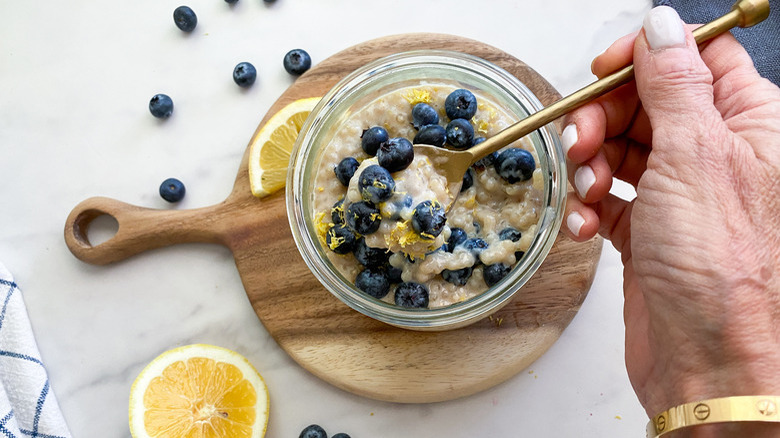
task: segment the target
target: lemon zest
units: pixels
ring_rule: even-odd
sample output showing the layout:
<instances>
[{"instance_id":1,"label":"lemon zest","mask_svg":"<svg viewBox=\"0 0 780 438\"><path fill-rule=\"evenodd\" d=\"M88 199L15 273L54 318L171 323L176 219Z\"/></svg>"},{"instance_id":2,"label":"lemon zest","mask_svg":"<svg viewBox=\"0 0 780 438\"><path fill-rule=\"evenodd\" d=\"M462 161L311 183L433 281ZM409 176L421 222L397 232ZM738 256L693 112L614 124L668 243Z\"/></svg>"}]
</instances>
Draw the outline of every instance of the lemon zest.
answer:
<instances>
[{"instance_id":1,"label":"lemon zest","mask_svg":"<svg viewBox=\"0 0 780 438\"><path fill-rule=\"evenodd\" d=\"M419 103L424 103L429 104L432 100L431 92L428 90L418 88L414 88L405 93L404 98L413 106Z\"/></svg>"}]
</instances>

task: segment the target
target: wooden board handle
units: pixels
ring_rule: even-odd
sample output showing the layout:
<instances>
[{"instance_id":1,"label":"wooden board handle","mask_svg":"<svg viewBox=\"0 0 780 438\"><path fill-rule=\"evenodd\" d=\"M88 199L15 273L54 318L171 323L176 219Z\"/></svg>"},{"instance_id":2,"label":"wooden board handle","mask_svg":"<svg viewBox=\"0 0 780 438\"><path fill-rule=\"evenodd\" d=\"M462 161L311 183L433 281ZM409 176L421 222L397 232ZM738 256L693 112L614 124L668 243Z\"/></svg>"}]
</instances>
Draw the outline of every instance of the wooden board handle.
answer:
<instances>
[{"instance_id":1,"label":"wooden board handle","mask_svg":"<svg viewBox=\"0 0 780 438\"><path fill-rule=\"evenodd\" d=\"M119 261L138 253L151 249L162 247L177 243L194 242L226 244L226 224L220 219L224 216L222 204L204 208L185 210L162 210L140 207L104 197L93 197L82 202L73 209L67 218L64 232L66 244L74 255L84 262L101 265ZM93 220L106 214L117 221L118 227L116 234L106 241L94 246L89 242L87 232Z\"/></svg>"}]
</instances>

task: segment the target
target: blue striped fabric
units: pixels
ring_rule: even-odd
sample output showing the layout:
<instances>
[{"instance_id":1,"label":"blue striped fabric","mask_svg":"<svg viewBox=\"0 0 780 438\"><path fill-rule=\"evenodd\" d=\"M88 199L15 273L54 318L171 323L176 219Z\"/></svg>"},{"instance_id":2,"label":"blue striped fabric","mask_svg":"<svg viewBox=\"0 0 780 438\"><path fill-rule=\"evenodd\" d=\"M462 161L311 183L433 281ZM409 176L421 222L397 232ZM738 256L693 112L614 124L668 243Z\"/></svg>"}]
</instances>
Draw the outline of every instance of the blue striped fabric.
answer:
<instances>
[{"instance_id":1,"label":"blue striped fabric","mask_svg":"<svg viewBox=\"0 0 780 438\"><path fill-rule=\"evenodd\" d=\"M0 438L70 438L70 434L50 385L49 379L34 339L20 289L4 266L0 263L0 297L2 304L0 311Z\"/></svg>"},{"instance_id":2,"label":"blue striped fabric","mask_svg":"<svg viewBox=\"0 0 780 438\"><path fill-rule=\"evenodd\" d=\"M770 15L766 20L751 28L744 29L740 28L733 29L732 33L736 38L746 49L751 56L759 73L776 84L780 86L780 0L769 0L771 10ZM653 6L665 5L672 7L676 10L685 23L704 23L712 20L722 15L730 10L735 0L653 0Z\"/></svg>"}]
</instances>

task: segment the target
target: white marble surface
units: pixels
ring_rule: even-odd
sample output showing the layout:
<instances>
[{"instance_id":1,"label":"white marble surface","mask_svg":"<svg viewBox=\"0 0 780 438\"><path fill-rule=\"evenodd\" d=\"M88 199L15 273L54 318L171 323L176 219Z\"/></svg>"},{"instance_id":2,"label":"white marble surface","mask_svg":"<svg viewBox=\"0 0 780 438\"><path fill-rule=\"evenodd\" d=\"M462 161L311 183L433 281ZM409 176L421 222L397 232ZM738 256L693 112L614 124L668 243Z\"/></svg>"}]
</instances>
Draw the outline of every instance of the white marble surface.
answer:
<instances>
[{"instance_id":1,"label":"white marble surface","mask_svg":"<svg viewBox=\"0 0 780 438\"><path fill-rule=\"evenodd\" d=\"M590 82L589 61L616 38L639 27L650 0L550 0L544 1L492 0L484 2L453 0L371 2L359 0L280 0L269 8L259 0L240 0L233 8L221 0L189 0L200 21L194 33L186 36L173 26L171 15L179 0L138 0L119 2L84 0L38 2L9 0L0 3L0 259L14 274L23 291L40 349L66 419L75 437L128 437L127 400L131 384L142 367L160 352L186 343L205 342L233 349L248 357L268 381L272 403L268 437L295 437L309 423L319 423L332 433L346 431L354 437L561 437L644 436L645 415L628 382L623 361L622 270L617 253L607 244L592 288L579 314L554 346L530 368L497 387L460 400L428 405L402 405L374 401L347 394L312 376L290 359L270 338L249 305L229 250L216 245L186 244L146 253L111 266L95 267L74 259L63 242L63 228L67 214L79 201L98 194L152 208L191 208L216 204L228 195L245 147L262 115L293 80L281 67L282 56L292 47L308 49L315 63L355 43L385 35L416 31L451 33L477 39L506 50L535 68L564 94ZM178 206L170 207L156 194L160 181L174 175L187 185L187 198ZM161 122L149 115L147 104L153 93L167 92L176 103L173 118ZM231 79L232 68L240 61L251 61L259 70L258 81L250 90L240 90Z\"/></svg>"}]
</instances>

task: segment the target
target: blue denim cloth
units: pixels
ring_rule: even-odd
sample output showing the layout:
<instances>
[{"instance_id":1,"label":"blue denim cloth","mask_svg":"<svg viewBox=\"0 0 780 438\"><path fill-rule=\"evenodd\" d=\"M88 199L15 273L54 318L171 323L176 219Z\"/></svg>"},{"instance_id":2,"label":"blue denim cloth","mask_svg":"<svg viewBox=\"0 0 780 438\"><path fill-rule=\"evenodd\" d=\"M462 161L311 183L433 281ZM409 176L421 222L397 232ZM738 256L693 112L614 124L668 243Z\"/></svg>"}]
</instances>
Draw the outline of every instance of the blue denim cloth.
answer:
<instances>
[{"instance_id":1,"label":"blue denim cloth","mask_svg":"<svg viewBox=\"0 0 780 438\"><path fill-rule=\"evenodd\" d=\"M736 38L746 49L751 56L758 71L762 76L769 79L776 84L780 85L780 0L769 0L771 11L769 17L764 21L751 28L744 29L740 28L733 29L732 33ZM734 3L734 0L653 0L653 6L664 5L673 7L685 23L706 23L720 16L729 11Z\"/></svg>"}]
</instances>

